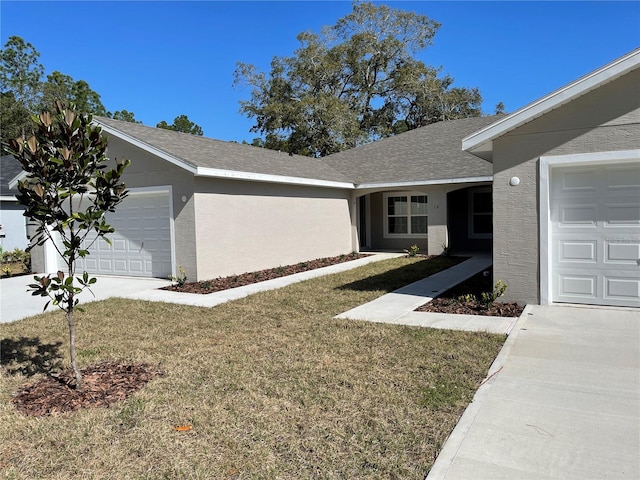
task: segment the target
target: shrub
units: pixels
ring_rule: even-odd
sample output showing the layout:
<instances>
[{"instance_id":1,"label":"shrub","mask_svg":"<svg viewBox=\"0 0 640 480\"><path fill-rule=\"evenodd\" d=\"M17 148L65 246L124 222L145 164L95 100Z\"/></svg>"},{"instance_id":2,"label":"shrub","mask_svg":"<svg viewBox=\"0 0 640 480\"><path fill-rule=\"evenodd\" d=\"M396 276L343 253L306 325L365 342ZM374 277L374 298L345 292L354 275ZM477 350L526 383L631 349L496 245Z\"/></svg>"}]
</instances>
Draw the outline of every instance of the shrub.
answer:
<instances>
[{"instance_id":1,"label":"shrub","mask_svg":"<svg viewBox=\"0 0 640 480\"><path fill-rule=\"evenodd\" d=\"M187 278L186 272L183 266L181 264L179 267L179 273L177 276L169 275L170 276L168 278L172 281L177 283L177 285L181 287L185 285Z\"/></svg>"},{"instance_id":2,"label":"shrub","mask_svg":"<svg viewBox=\"0 0 640 480\"><path fill-rule=\"evenodd\" d=\"M503 296L508 286L501 281L503 280L498 280L496 283L492 292L483 292L481 296L482 301L487 307L491 307L499 297Z\"/></svg>"},{"instance_id":3,"label":"shrub","mask_svg":"<svg viewBox=\"0 0 640 480\"><path fill-rule=\"evenodd\" d=\"M418 255L420 248L415 244L404 250L405 253L410 257L414 257Z\"/></svg>"}]
</instances>

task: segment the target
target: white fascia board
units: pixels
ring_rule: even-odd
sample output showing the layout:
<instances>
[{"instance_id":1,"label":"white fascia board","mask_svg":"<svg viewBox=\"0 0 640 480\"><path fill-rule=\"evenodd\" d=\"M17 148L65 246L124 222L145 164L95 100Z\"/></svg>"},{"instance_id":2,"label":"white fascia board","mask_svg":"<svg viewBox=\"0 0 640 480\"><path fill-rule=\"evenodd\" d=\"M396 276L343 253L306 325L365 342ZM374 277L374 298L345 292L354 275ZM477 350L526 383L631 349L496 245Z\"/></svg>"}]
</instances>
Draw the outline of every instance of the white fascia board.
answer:
<instances>
[{"instance_id":1,"label":"white fascia board","mask_svg":"<svg viewBox=\"0 0 640 480\"><path fill-rule=\"evenodd\" d=\"M486 159L490 156L493 140L522 125L611 81L637 68L640 64L640 48L628 54L573 82L522 108L486 127L462 139L462 149Z\"/></svg>"},{"instance_id":2,"label":"white fascia board","mask_svg":"<svg viewBox=\"0 0 640 480\"><path fill-rule=\"evenodd\" d=\"M316 179L257 173L227 170L204 167L197 167L195 174L197 176L204 177L228 179L270 183L288 184L295 185L345 189L353 190L355 187L353 183L344 182L328 181Z\"/></svg>"},{"instance_id":3,"label":"white fascia board","mask_svg":"<svg viewBox=\"0 0 640 480\"><path fill-rule=\"evenodd\" d=\"M20 181L25 179L27 175L27 173L23 170L15 177L11 180L10 180L8 185L10 189L14 190L17 189L18 183Z\"/></svg>"},{"instance_id":4,"label":"white fascia board","mask_svg":"<svg viewBox=\"0 0 640 480\"><path fill-rule=\"evenodd\" d=\"M165 160L176 166L177 166L193 174L196 174L196 168L182 160L164 151L150 145L138 139L113 128L94 119L93 122L99 125L104 132L119 138L148 152Z\"/></svg>"},{"instance_id":5,"label":"white fascia board","mask_svg":"<svg viewBox=\"0 0 640 480\"><path fill-rule=\"evenodd\" d=\"M356 190L378 188L402 188L419 186L436 185L457 184L466 183L493 182L493 176L482 176L480 177L471 177L463 178L443 179L422 181L400 182L372 183L366 183L356 185Z\"/></svg>"},{"instance_id":6,"label":"white fascia board","mask_svg":"<svg viewBox=\"0 0 640 480\"><path fill-rule=\"evenodd\" d=\"M17 200L18 199L14 196L0 196L0 201L7 201L16 202Z\"/></svg>"}]
</instances>

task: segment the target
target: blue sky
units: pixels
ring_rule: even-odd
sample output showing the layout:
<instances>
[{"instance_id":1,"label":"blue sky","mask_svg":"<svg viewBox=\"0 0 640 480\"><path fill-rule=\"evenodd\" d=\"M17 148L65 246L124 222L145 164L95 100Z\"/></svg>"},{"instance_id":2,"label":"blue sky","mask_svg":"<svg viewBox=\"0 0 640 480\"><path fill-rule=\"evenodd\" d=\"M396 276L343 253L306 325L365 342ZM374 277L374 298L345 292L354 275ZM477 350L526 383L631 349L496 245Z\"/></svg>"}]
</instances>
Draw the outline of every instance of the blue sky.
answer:
<instances>
[{"instance_id":1,"label":"blue sky","mask_svg":"<svg viewBox=\"0 0 640 480\"><path fill-rule=\"evenodd\" d=\"M38 2L1 0L0 41L3 46L11 35L17 35L34 45L48 74L56 69L78 80L85 80L97 92L108 110L130 110L146 125L155 126L161 119L171 123L177 115L184 114L203 128L205 136L226 140L249 141L258 135L248 131L254 123L239 113L239 100L249 98L250 91L232 87L236 61L250 63L267 72L273 56L290 56L298 46L296 34L308 30L318 32L323 25L331 25L351 11L351 1L207 1L185 2L156 1ZM483 95L485 113L492 113L497 102L503 101L508 111L513 111L640 46L640 1L569 2L387 1L387 5L424 14L442 24L431 46L416 56L429 65L439 66L454 78L456 86L478 87Z\"/></svg>"}]
</instances>

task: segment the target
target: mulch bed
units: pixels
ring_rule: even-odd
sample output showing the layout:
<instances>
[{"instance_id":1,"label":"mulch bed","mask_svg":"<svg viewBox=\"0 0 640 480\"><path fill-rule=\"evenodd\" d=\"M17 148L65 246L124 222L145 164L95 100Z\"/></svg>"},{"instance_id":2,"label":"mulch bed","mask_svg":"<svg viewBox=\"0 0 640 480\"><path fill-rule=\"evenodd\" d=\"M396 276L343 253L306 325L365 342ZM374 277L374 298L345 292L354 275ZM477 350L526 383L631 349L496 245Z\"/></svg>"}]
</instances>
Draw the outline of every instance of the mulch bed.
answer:
<instances>
[{"instance_id":1,"label":"mulch bed","mask_svg":"<svg viewBox=\"0 0 640 480\"><path fill-rule=\"evenodd\" d=\"M523 311L523 307L514 302L506 303L496 302L490 307L478 302L460 302L454 299L436 298L430 302L419 307L415 311L456 314L493 316L500 317L519 317Z\"/></svg>"},{"instance_id":2,"label":"mulch bed","mask_svg":"<svg viewBox=\"0 0 640 480\"><path fill-rule=\"evenodd\" d=\"M292 265L284 266L253 272L246 273L197 282L188 282L183 285L174 284L161 289L165 290L188 293L207 294L256 283L316 269L332 265L343 263L361 258L367 257L369 255L354 253L333 257L316 259Z\"/></svg>"},{"instance_id":3,"label":"mulch bed","mask_svg":"<svg viewBox=\"0 0 640 480\"><path fill-rule=\"evenodd\" d=\"M488 306L480 302L466 301L461 301L459 297L470 294L480 299L482 292L488 292L493 290L491 270L488 275L486 275L482 272L454 287L431 301L417 308L416 311L438 313L460 314L505 317L519 317L523 311L523 307L514 302L506 303L502 303L498 301L494 302L492 306Z\"/></svg>"},{"instance_id":4,"label":"mulch bed","mask_svg":"<svg viewBox=\"0 0 640 480\"><path fill-rule=\"evenodd\" d=\"M25 415L38 417L59 415L84 408L107 407L113 403L123 400L155 378L162 375L160 371L146 364L127 364L108 362L88 367L81 370L84 386L82 393L75 390L75 378L71 369L56 376L50 376L29 384L23 385L13 398L13 402L18 410Z\"/></svg>"}]
</instances>

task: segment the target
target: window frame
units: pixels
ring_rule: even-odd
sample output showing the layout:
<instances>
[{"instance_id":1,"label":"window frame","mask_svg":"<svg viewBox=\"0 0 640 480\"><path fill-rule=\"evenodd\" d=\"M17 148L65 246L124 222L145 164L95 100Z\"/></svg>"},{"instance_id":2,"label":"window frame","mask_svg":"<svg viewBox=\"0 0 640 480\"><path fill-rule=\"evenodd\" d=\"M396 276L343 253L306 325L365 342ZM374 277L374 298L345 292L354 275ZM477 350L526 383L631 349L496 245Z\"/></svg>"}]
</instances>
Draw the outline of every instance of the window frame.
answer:
<instances>
[{"instance_id":1,"label":"window frame","mask_svg":"<svg viewBox=\"0 0 640 480\"><path fill-rule=\"evenodd\" d=\"M384 238L427 238L429 229L428 194L421 192L385 192L383 196L384 210ZM391 197L405 197L407 200L407 215L393 215L390 217L403 217L407 219L407 233L389 233L389 217L390 219L388 200ZM415 196L425 197L427 213L423 214L411 214L411 197L417 197ZM411 217L422 217L426 218L426 225L427 229L426 233L411 233Z\"/></svg>"},{"instance_id":2,"label":"window frame","mask_svg":"<svg viewBox=\"0 0 640 480\"><path fill-rule=\"evenodd\" d=\"M475 188L469 190L468 199L468 238L475 239L489 239L493 238L493 233L478 233L475 232L475 220L476 216L487 216L491 217L492 231L493 232L493 197L492 200L492 209L488 212L481 212L475 213L474 208L475 202L474 198L475 194L484 193L488 193L492 195L492 188L488 186L486 187Z\"/></svg>"}]
</instances>

